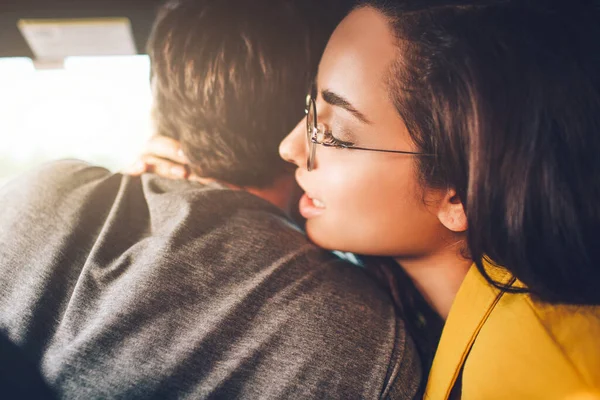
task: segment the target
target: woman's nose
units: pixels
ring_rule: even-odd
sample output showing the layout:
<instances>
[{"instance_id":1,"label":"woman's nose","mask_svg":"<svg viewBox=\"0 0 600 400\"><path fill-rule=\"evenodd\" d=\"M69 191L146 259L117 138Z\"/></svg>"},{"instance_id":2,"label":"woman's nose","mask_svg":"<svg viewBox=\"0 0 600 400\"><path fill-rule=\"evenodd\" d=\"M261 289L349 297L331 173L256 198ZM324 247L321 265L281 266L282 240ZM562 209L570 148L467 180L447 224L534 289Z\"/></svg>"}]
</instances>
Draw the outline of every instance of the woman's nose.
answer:
<instances>
[{"instance_id":1,"label":"woman's nose","mask_svg":"<svg viewBox=\"0 0 600 400\"><path fill-rule=\"evenodd\" d=\"M286 161L292 163L301 168L306 168L306 127L306 122L304 117L283 140L280 144L279 149L279 153L281 158Z\"/></svg>"}]
</instances>

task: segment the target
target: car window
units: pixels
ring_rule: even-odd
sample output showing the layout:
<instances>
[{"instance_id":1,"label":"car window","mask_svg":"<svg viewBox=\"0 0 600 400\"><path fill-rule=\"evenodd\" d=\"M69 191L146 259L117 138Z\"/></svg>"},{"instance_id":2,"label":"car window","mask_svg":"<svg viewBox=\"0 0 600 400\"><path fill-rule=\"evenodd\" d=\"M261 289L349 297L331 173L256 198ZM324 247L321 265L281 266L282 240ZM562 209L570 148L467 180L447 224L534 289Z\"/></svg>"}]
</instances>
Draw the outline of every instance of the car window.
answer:
<instances>
[{"instance_id":1,"label":"car window","mask_svg":"<svg viewBox=\"0 0 600 400\"><path fill-rule=\"evenodd\" d=\"M23 58L0 58L0 184L17 174L46 161L64 158L78 158L116 170L131 163L151 133L150 113L151 99L149 80L149 58L145 55L132 56L96 57L72 57L64 60L64 69L36 69L31 59Z\"/></svg>"}]
</instances>

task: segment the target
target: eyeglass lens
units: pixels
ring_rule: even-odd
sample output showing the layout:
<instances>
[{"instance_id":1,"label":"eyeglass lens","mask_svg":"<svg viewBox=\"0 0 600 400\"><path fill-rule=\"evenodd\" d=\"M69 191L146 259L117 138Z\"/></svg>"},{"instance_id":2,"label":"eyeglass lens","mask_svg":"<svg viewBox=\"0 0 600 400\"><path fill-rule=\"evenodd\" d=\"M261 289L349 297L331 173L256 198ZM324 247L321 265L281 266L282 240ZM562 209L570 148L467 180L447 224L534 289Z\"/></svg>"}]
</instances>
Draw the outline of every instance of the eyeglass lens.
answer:
<instances>
[{"instance_id":1,"label":"eyeglass lens","mask_svg":"<svg viewBox=\"0 0 600 400\"><path fill-rule=\"evenodd\" d=\"M316 150L316 145L313 141L312 138L316 129L316 107L314 99L310 98L307 103L307 143L308 147L307 164L307 168L310 172L314 167L314 162Z\"/></svg>"}]
</instances>

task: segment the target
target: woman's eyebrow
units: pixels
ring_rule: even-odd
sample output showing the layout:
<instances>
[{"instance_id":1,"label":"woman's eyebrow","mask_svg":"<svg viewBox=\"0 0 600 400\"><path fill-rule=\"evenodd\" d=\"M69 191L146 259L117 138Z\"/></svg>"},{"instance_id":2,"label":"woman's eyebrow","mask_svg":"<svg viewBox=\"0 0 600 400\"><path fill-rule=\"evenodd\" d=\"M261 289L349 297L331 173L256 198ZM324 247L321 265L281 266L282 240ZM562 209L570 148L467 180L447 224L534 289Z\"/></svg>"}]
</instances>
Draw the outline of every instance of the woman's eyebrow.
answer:
<instances>
[{"instance_id":1,"label":"woman's eyebrow","mask_svg":"<svg viewBox=\"0 0 600 400\"><path fill-rule=\"evenodd\" d=\"M351 103L340 95L328 90L324 90L320 93L324 101L331 105L343 108L349 112L362 122L366 124L373 124L366 116L355 108Z\"/></svg>"}]
</instances>

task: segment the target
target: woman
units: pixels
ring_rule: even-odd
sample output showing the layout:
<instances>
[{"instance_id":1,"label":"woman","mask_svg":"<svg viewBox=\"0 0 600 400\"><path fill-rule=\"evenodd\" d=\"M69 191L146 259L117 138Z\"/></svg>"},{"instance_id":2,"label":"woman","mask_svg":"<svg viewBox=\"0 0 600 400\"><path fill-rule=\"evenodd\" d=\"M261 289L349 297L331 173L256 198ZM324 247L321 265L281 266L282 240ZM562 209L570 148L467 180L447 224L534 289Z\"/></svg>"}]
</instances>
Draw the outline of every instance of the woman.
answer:
<instances>
[{"instance_id":1,"label":"woman","mask_svg":"<svg viewBox=\"0 0 600 400\"><path fill-rule=\"evenodd\" d=\"M600 28L598 12L591 4L566 5L520 1L425 1L407 2L367 1L352 11L336 29L321 60L315 93L308 102L308 117L280 144L281 157L297 165L296 179L306 193L299 203L309 237L324 248L393 258L413 280L426 299L446 321L429 379L425 398L441 400L460 393L464 399L545 399L598 394L600 379L600 251L595 235L600 229L600 134Z\"/></svg>"}]
</instances>

